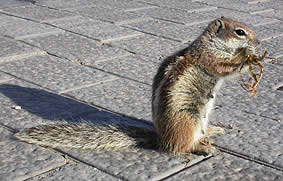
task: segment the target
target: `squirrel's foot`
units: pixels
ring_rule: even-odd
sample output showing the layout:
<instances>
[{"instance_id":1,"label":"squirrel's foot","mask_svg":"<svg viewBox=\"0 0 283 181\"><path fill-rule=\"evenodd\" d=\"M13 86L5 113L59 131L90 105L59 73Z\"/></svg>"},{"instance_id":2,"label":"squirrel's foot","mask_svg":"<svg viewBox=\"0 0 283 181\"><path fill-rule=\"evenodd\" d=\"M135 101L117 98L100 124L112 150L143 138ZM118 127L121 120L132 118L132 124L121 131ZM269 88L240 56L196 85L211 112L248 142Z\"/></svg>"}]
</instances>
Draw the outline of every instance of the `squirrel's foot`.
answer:
<instances>
[{"instance_id":1,"label":"squirrel's foot","mask_svg":"<svg viewBox=\"0 0 283 181\"><path fill-rule=\"evenodd\" d=\"M225 130L223 128L217 127L209 127L211 128L207 128L206 133L205 137L206 136L207 137L214 136L218 134L225 134Z\"/></svg>"},{"instance_id":2,"label":"squirrel's foot","mask_svg":"<svg viewBox=\"0 0 283 181\"><path fill-rule=\"evenodd\" d=\"M210 154L214 154L218 152L218 150L213 146L211 144L205 145L201 143L197 144L199 145L196 145L193 152L198 153L203 153L207 155Z\"/></svg>"}]
</instances>

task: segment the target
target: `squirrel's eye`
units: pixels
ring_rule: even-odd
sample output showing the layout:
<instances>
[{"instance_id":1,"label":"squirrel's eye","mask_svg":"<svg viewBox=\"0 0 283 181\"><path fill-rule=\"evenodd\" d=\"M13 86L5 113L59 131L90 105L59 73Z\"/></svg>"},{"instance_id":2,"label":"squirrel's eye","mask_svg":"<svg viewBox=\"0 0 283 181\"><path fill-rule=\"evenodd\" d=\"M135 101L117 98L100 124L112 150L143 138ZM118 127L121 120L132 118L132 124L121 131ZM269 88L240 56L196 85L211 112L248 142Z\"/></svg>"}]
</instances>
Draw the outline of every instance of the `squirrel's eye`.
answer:
<instances>
[{"instance_id":1,"label":"squirrel's eye","mask_svg":"<svg viewBox=\"0 0 283 181\"><path fill-rule=\"evenodd\" d=\"M247 36L247 35L244 30L240 29L236 29L235 31L238 36Z\"/></svg>"}]
</instances>

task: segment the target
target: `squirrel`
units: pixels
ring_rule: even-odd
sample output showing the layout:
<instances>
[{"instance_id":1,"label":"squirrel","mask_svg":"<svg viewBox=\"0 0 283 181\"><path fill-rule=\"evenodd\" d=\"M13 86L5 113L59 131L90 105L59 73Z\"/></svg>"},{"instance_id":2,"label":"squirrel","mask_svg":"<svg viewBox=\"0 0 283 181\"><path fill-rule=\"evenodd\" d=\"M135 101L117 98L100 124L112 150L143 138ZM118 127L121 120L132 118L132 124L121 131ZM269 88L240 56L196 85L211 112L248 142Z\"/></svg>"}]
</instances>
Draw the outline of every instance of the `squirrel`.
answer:
<instances>
[{"instance_id":1,"label":"squirrel","mask_svg":"<svg viewBox=\"0 0 283 181\"><path fill-rule=\"evenodd\" d=\"M154 127L150 128L125 125L105 125L83 124L58 124L44 125L25 129L15 134L16 138L22 141L43 146L51 147L55 148L60 147L64 147L95 150L95 151L104 150L109 151L125 149L132 147L145 147L158 148L163 151L175 154L188 153L213 153L218 150L210 144L205 144L204 140L209 137L219 133L224 133L223 128L217 127L213 127L207 128L209 115L213 107L214 100L224 78L239 74L240 68L246 61L249 55L254 55L256 51L256 47L259 43L253 31L245 24L225 17L221 17L211 22L200 36L186 48L164 59L155 75L152 87L152 115Z\"/></svg>"}]
</instances>

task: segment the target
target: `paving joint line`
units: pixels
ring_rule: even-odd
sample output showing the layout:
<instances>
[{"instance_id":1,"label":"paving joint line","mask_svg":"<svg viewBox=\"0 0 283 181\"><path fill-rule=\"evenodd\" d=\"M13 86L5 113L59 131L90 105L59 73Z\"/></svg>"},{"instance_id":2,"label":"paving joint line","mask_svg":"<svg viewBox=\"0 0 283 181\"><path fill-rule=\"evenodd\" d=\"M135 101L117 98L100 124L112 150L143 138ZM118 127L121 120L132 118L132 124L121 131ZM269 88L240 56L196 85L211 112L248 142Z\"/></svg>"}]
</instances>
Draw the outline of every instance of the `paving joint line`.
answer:
<instances>
[{"instance_id":1,"label":"paving joint line","mask_svg":"<svg viewBox=\"0 0 283 181\"><path fill-rule=\"evenodd\" d=\"M58 58L68 60L66 61L72 62L76 64L81 65L85 67L89 67L87 68L98 70L105 73L115 76L119 78L121 78L133 81L139 83L146 85L151 87L151 85L147 83L143 82L130 78L124 76L111 72L109 72L99 68L87 65L83 65L77 62L75 62L65 57L62 57L52 53L48 52L46 53L49 55L54 56ZM64 93L65 93L65 91L61 91ZM79 89L73 88L77 90ZM119 79L114 79L117 80ZM67 90L66 92L68 92Z\"/></svg>"},{"instance_id":2,"label":"paving joint line","mask_svg":"<svg viewBox=\"0 0 283 181\"><path fill-rule=\"evenodd\" d=\"M43 37L46 36L56 34L54 35L59 34L66 32L63 30L54 30L56 31L52 31L43 33L29 34L31 35L18 36L13 39L18 40L23 40L29 38Z\"/></svg>"},{"instance_id":3,"label":"paving joint line","mask_svg":"<svg viewBox=\"0 0 283 181\"><path fill-rule=\"evenodd\" d=\"M81 65L85 67L89 67L87 68L98 70L120 78L122 78L133 81L139 83L149 86L151 86L150 84L143 82L133 79L127 77L111 72L106 71L102 69L96 68L98 67L94 67L87 65L83 65L77 62L75 62L65 57L59 56L57 55L44 50L41 51L45 51L48 55L54 56L58 58L66 60L70 62L72 62L76 64ZM36 48L40 48L40 47L35 46L31 44L20 40L22 42L28 45L32 46ZM112 47L114 47L110 44L106 44L107 46ZM124 51L126 51L133 54L133 53L126 50Z\"/></svg>"},{"instance_id":4,"label":"paving joint line","mask_svg":"<svg viewBox=\"0 0 283 181\"><path fill-rule=\"evenodd\" d=\"M37 86L43 89L47 90L52 93L60 95L64 97L69 98L81 103L88 105L97 109L97 108L108 111L108 112L113 113L114 113L123 117L124 117L136 120L137 121L141 121L147 124L150 124L149 121L142 120L135 117L134 117L117 112L94 104L89 104L89 103L78 99L74 97L63 93L64 94L58 94L58 92L56 92L46 87L43 87L40 85L31 81L27 80L24 79L7 72L0 70L0 72L6 73L7 74L15 78L23 81ZM70 60L67 59L63 57L63 58L54 54L47 52L49 55L53 56L70 61Z\"/></svg>"},{"instance_id":5,"label":"paving joint line","mask_svg":"<svg viewBox=\"0 0 283 181\"><path fill-rule=\"evenodd\" d=\"M115 56L108 58L101 59L95 60L95 63L94 64L105 62L117 59L119 59L131 56L132 55L134 54L130 53L129 54L128 50L126 54L118 55L120 56ZM82 61L82 65L86 65L83 63Z\"/></svg>"},{"instance_id":6,"label":"paving joint line","mask_svg":"<svg viewBox=\"0 0 283 181\"><path fill-rule=\"evenodd\" d=\"M3 12L0 11L0 14L6 14L4 15L15 17L29 21L33 21L32 22L41 24L50 26L58 29L61 30L78 35L86 38L94 40L102 44L111 45L111 47L116 47L131 53L135 54L135 52L130 51L124 48L120 48L119 46L113 46L112 44L103 42L103 39L102 41L98 39L91 37L65 29L51 24L47 22L42 22L28 18L23 17L12 14L7 13ZM125 24L121 25L116 25L118 26L129 29L146 34L158 37L165 39L174 41L179 43L183 43L182 41L178 40L163 36L160 36L153 34L145 32L124 26ZM91 19L97 20L115 25L115 23L98 19L95 19L91 17L87 16L83 16L79 14L66 10L61 10L59 9L46 6L41 6L44 7L45 7L53 9L60 11L65 11L78 16L87 17ZM184 25L185 24L179 23L180 24ZM41 5L37 5L35 6L39 6ZM163 21L167 21L169 20L165 20ZM134 13L132 14L137 14L135 13ZM30 44L28 45L33 45L31 44ZM156 17L155 19L157 19ZM160 20L162 20L161 18ZM170 20L169 22L171 22ZM177 23L176 21L175 23ZM139 34L138 36L140 36ZM35 45L34 47L36 47ZM37 48L39 48L38 46Z\"/></svg>"},{"instance_id":7,"label":"paving joint line","mask_svg":"<svg viewBox=\"0 0 283 181\"><path fill-rule=\"evenodd\" d=\"M23 180L24 181L26 181L33 178L39 177L43 175L53 171L59 168L61 168L67 165L68 164L70 164L68 162L60 166L54 168L47 171L45 171L36 175L30 177ZM41 147L48 150L52 150L49 148L47 148ZM53 153L54 151L57 155L58 153L58 152L54 150Z\"/></svg>"},{"instance_id":8,"label":"paving joint line","mask_svg":"<svg viewBox=\"0 0 283 181\"><path fill-rule=\"evenodd\" d=\"M1 126L4 130L5 129L14 134L20 131L18 130L13 128L6 125L2 123L0 123L0 128Z\"/></svg>"},{"instance_id":9,"label":"paving joint line","mask_svg":"<svg viewBox=\"0 0 283 181\"><path fill-rule=\"evenodd\" d=\"M239 158L241 158L245 160L251 161L264 166L267 167L278 170L283 172L283 168L281 166L272 164L258 158L254 157L252 157L248 155L234 151L217 145L215 144L212 145L214 146L220 150L221 151L228 154L235 156Z\"/></svg>"},{"instance_id":10,"label":"paving joint line","mask_svg":"<svg viewBox=\"0 0 283 181\"><path fill-rule=\"evenodd\" d=\"M171 7L166 5L153 4L153 3L141 1L136 1L144 4L146 4L159 7L161 8L165 8L169 9L178 10L188 13L193 13L206 12L217 9L218 8L217 6L209 5L206 3L202 3L198 1L191 1L194 3L201 5L207 5L208 7L198 9L194 10L190 10L190 11L175 7Z\"/></svg>"},{"instance_id":11,"label":"paving joint line","mask_svg":"<svg viewBox=\"0 0 283 181\"><path fill-rule=\"evenodd\" d=\"M67 98L78 102L89 106L101 111L101 110L117 115L134 120L140 122L144 123L144 124L152 126L153 123L149 121L140 119L136 117L127 115L122 113L117 112L103 107L95 104L91 104L85 101L81 100L78 99L70 95L66 94L57 94L59 93L55 91L45 87L43 87L40 85L30 81L24 79L16 76L14 75L1 70L0 71L0 72L5 73L19 80L29 83L33 85L35 85L41 88L45 91L55 94L56 94L65 98Z\"/></svg>"},{"instance_id":12,"label":"paving joint line","mask_svg":"<svg viewBox=\"0 0 283 181\"><path fill-rule=\"evenodd\" d=\"M178 171L172 174L162 178L159 178L156 180L161 181L166 180L186 170L188 170L193 167L197 165L203 163L201 162L205 162L205 161L210 159L214 157L215 156L212 155L205 157L201 160L199 161L195 161L195 163L193 163L189 166L188 167L184 167Z\"/></svg>"},{"instance_id":13,"label":"paving joint line","mask_svg":"<svg viewBox=\"0 0 283 181\"><path fill-rule=\"evenodd\" d=\"M160 35L159 35L152 33L136 29L132 27L126 27L126 28L140 32L148 35L155 36L155 37L162 38L168 40L174 41L180 43L182 43L182 41L175 39ZM125 27L124 25L123 27Z\"/></svg>"},{"instance_id":14,"label":"paving joint line","mask_svg":"<svg viewBox=\"0 0 283 181\"><path fill-rule=\"evenodd\" d=\"M274 121L278 122L278 119L273 118L268 116L260 115L256 114L256 113L243 110L244 111L240 111L248 114L250 114L264 118L270 119Z\"/></svg>"},{"instance_id":15,"label":"paving joint line","mask_svg":"<svg viewBox=\"0 0 283 181\"><path fill-rule=\"evenodd\" d=\"M153 126L153 123L151 121L140 119L136 117L128 115L112 110L96 104L91 103L91 104L85 101L81 100L78 99L70 95L65 94L61 94L62 96L73 100L86 105L90 106L99 110L101 110L117 115L130 119L134 120L135 121L141 122L147 125L152 126Z\"/></svg>"},{"instance_id":16,"label":"paving joint line","mask_svg":"<svg viewBox=\"0 0 283 181\"><path fill-rule=\"evenodd\" d=\"M42 50L40 51L36 51L28 52L20 54L8 56L9 57L4 57L0 58L0 62L1 60L0 64L3 63L5 63L15 61L22 60L30 57L39 56L43 56L47 55L47 52L46 52Z\"/></svg>"},{"instance_id":17,"label":"paving joint line","mask_svg":"<svg viewBox=\"0 0 283 181\"><path fill-rule=\"evenodd\" d=\"M97 70L102 71L102 72L110 74L118 77L124 79L130 80L134 82L146 85L151 87L153 85L144 82L133 79L122 75L117 74L112 72L106 71L102 69L99 68L86 65L84 66L87 67Z\"/></svg>"},{"instance_id":18,"label":"paving joint line","mask_svg":"<svg viewBox=\"0 0 283 181\"><path fill-rule=\"evenodd\" d=\"M77 162L79 162L88 166L90 166L95 168L100 171L104 173L112 176L116 178L120 179L124 181L130 181L130 180L122 176L118 175L117 175L113 173L108 172L107 169L106 169L99 167L96 166L85 161L75 157L76 156L73 156L70 154L63 151L59 149L55 149L57 148L53 149L60 153L66 155L73 160Z\"/></svg>"},{"instance_id":19,"label":"paving joint line","mask_svg":"<svg viewBox=\"0 0 283 181\"><path fill-rule=\"evenodd\" d=\"M95 168L101 171L102 172L112 176L116 178L118 178L124 181L129 181L129 180L121 176L118 176L114 174L110 173L106 171L105 170L105 169L97 167L84 161L77 158L59 149L47 147L43 147L39 145L36 145L44 149L51 150L62 155L62 154L68 156L72 161L81 163ZM14 134L19 132L19 130L17 129L12 128L1 123L0 122L0 127L4 128L2 129L6 129L10 132ZM41 173L30 177L25 179L25 180L28 179L35 177L36 177L45 173L47 173L51 171L61 167L67 164L66 162L64 165L59 166L55 168ZM26 144L28 144L27 142Z\"/></svg>"},{"instance_id":20,"label":"paving joint line","mask_svg":"<svg viewBox=\"0 0 283 181\"><path fill-rule=\"evenodd\" d=\"M67 93L69 92L78 90L90 87L97 85L101 83L109 82L117 80L119 80L119 78L111 78L113 79L109 79L102 81L100 81L92 83L85 85L80 86L68 89L61 91L58 92L58 94L62 94Z\"/></svg>"}]
</instances>

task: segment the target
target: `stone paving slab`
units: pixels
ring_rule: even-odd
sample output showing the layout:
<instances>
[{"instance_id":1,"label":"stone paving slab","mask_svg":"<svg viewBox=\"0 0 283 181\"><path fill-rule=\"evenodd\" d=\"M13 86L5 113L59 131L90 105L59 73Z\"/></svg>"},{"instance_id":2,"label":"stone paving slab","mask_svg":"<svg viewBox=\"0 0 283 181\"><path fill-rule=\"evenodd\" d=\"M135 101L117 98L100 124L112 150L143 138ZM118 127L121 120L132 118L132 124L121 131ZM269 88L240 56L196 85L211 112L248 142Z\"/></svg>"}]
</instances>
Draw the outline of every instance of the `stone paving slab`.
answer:
<instances>
[{"instance_id":1,"label":"stone paving slab","mask_svg":"<svg viewBox=\"0 0 283 181\"><path fill-rule=\"evenodd\" d=\"M256 33L258 39L262 41L265 41L270 40L274 38L279 38L277 37L283 36L283 27L282 23L278 22L275 23L262 26L253 27L253 28Z\"/></svg>"},{"instance_id":2,"label":"stone paving slab","mask_svg":"<svg viewBox=\"0 0 283 181\"><path fill-rule=\"evenodd\" d=\"M90 6L86 7L80 7L72 9L68 9L68 11L75 13L77 13L81 15L90 17L95 19L102 20L104 21L113 23L117 25L126 24L130 22L134 22L141 21L149 19L149 17L148 16L144 16L138 15L134 13L124 11L120 10L112 9L96 6L88 7Z\"/></svg>"},{"instance_id":3,"label":"stone paving slab","mask_svg":"<svg viewBox=\"0 0 283 181\"><path fill-rule=\"evenodd\" d=\"M0 23L0 35L2 35L12 37L16 39L22 39L23 37L36 36L40 36L41 34L52 33L57 33L61 31L58 29L47 25L41 24L26 20L17 18L18 17L6 16L4 19L2 16ZM22 28L25 27L24 29Z\"/></svg>"},{"instance_id":4,"label":"stone paving slab","mask_svg":"<svg viewBox=\"0 0 283 181\"><path fill-rule=\"evenodd\" d=\"M279 1L281 0L271 0L263 1L257 4L255 0L254 3L252 1L247 4L246 1L239 2L235 1L216 0L211 0L213 1L208 0L204 1L201 0L201 3L205 3L206 4L215 6L222 7L233 10L238 10L252 14L260 14L265 11L270 11L274 8L272 7L281 7L282 10L282 2Z\"/></svg>"},{"instance_id":5,"label":"stone paving slab","mask_svg":"<svg viewBox=\"0 0 283 181\"><path fill-rule=\"evenodd\" d=\"M104 60L113 59L123 57L130 55L130 53L120 48L114 47L107 45L102 45L97 41L71 33L59 33L61 34L47 35L49 36L31 38L29 39L24 39L23 41L34 46L44 50L50 53L60 57L66 58L76 63L84 65L90 62Z\"/></svg>"},{"instance_id":6,"label":"stone paving slab","mask_svg":"<svg viewBox=\"0 0 283 181\"><path fill-rule=\"evenodd\" d=\"M273 18L272 18L249 14L245 12L234 12L228 9L220 8L214 9L216 8L209 9L205 11L201 12L193 12L175 9L167 8L159 7L161 8L149 9L143 9L135 11L132 11L135 13L142 14L156 18L179 23L191 26L192 25L201 25L206 26L208 22L212 21L213 20L222 16L233 18L233 19L244 22L249 25L257 26L263 24L269 24L272 22L276 22L280 21Z\"/></svg>"},{"instance_id":7,"label":"stone paving slab","mask_svg":"<svg viewBox=\"0 0 283 181\"><path fill-rule=\"evenodd\" d=\"M41 174L45 172L61 166L65 165L65 161L63 157L45 149L37 146L24 143L17 141L12 137L12 133L0 126L0 161L0 176L1 180L6 181L13 180L15 181L20 180L24 180L31 177Z\"/></svg>"},{"instance_id":8,"label":"stone paving slab","mask_svg":"<svg viewBox=\"0 0 283 181\"><path fill-rule=\"evenodd\" d=\"M185 45L175 41L161 38L155 36L149 35L143 35L145 36L141 36L130 38L132 39L127 39L115 42L111 42L112 45L125 49L131 52L145 56L149 56L155 58L158 62L158 59L160 63L163 57L167 56L173 52L174 52L181 49L181 48L185 47Z\"/></svg>"},{"instance_id":9,"label":"stone paving slab","mask_svg":"<svg viewBox=\"0 0 283 181\"><path fill-rule=\"evenodd\" d=\"M279 59L279 62L278 60L277 64L282 65L283 65L282 61L283 51L283 46L281 42L283 41L283 36L279 36L281 37L274 38L264 42L263 45L270 53L271 58L272 57L275 57Z\"/></svg>"},{"instance_id":10,"label":"stone paving slab","mask_svg":"<svg viewBox=\"0 0 283 181\"><path fill-rule=\"evenodd\" d=\"M13 77L5 73L1 72L0 73L0 83L4 83L5 82L13 79Z\"/></svg>"},{"instance_id":11,"label":"stone paving slab","mask_svg":"<svg viewBox=\"0 0 283 181\"><path fill-rule=\"evenodd\" d=\"M196 2L186 1L178 1L176 2L168 0L141 0L140 2L148 3L150 4L157 5L161 7L167 7L184 10L188 12L188 13L193 12L197 12L206 11L214 9L218 8L217 7L211 6L206 5L206 4Z\"/></svg>"},{"instance_id":12,"label":"stone paving slab","mask_svg":"<svg viewBox=\"0 0 283 181\"><path fill-rule=\"evenodd\" d=\"M237 109L254 114L268 117L275 120L282 120L283 114L282 109L283 111L282 102L282 91L276 89L283 83L282 76L282 67L274 65L270 65L266 64L265 69L264 75L262 79L259 86L259 93L253 98L250 97L248 92L247 92L240 87L241 81L227 81L227 83L223 85L223 87L219 94L217 101L217 104L224 106L226 105L233 110Z\"/></svg>"},{"instance_id":13,"label":"stone paving slab","mask_svg":"<svg viewBox=\"0 0 283 181\"><path fill-rule=\"evenodd\" d=\"M111 111L118 112L125 115L134 117L140 119L151 120L151 86L138 83L134 81L123 79L114 80L109 82L101 82L100 84L86 88L72 91L66 93L66 95L71 96L77 99L82 100L92 105L98 105L106 109L110 109Z\"/></svg>"},{"instance_id":14,"label":"stone paving slab","mask_svg":"<svg viewBox=\"0 0 283 181\"><path fill-rule=\"evenodd\" d=\"M182 43L187 43L192 41L196 39L204 29L204 27L198 26L189 27L184 25L174 23L166 21L154 19L153 20L149 20L141 22L127 24L123 26L136 30L161 37L171 39L178 41Z\"/></svg>"},{"instance_id":15,"label":"stone paving slab","mask_svg":"<svg viewBox=\"0 0 283 181\"><path fill-rule=\"evenodd\" d=\"M39 0L41 1L36 1L36 3L34 4L38 5L52 8L59 9L66 9L79 7L90 6L95 5L93 4L97 2L93 0L86 0L82 1L74 0L59 0L61 1L55 0L42 0L44 1Z\"/></svg>"},{"instance_id":16,"label":"stone paving slab","mask_svg":"<svg viewBox=\"0 0 283 181\"><path fill-rule=\"evenodd\" d=\"M214 112L213 118L216 118L210 121L215 124L217 122L213 120L218 120L225 125L233 124L235 128L232 130L226 129L226 133L225 136L217 136L215 144L229 150L246 155L250 158L260 160L265 162L276 166L283 169L283 159L281 151L283 146L281 139L283 135L281 129L283 125L282 121L279 122L269 118L263 117L257 115L253 115L242 111L227 107L228 108L220 108Z\"/></svg>"},{"instance_id":17,"label":"stone paving slab","mask_svg":"<svg viewBox=\"0 0 283 181\"><path fill-rule=\"evenodd\" d=\"M31 82L35 82L39 85L45 88L58 92L64 92L69 90L78 89L85 87L91 86L104 81L116 79L116 77L104 73L100 71L81 66L72 62L48 55L39 57L40 56L31 57L27 59L13 62L4 63L0 64L0 70L7 72L13 75L21 78Z\"/></svg>"},{"instance_id":18,"label":"stone paving slab","mask_svg":"<svg viewBox=\"0 0 283 181\"><path fill-rule=\"evenodd\" d=\"M26 82L15 80L10 80L0 84L0 107L1 105L0 114L1 114L0 121L1 124L8 126L14 129L21 129L34 126L41 124L49 124L51 123L68 119L69 121L73 119L72 118L82 114L86 114L92 112L99 112L97 109L63 96L44 90L40 87L31 84ZM16 106L21 107L16 110Z\"/></svg>"},{"instance_id":19,"label":"stone paving slab","mask_svg":"<svg viewBox=\"0 0 283 181\"><path fill-rule=\"evenodd\" d=\"M283 20L283 11L281 10L282 8L282 6L280 10L280 6L277 7L273 7L274 9L273 11L266 12L262 12L261 14L267 17L277 18L278 19ZM274 8L279 8L277 9Z\"/></svg>"},{"instance_id":20,"label":"stone paving slab","mask_svg":"<svg viewBox=\"0 0 283 181\"><path fill-rule=\"evenodd\" d=\"M106 1L97 1L95 2L95 6L98 6L107 8L112 9L117 9L125 11L129 11L141 9L149 9L157 7L155 6L154 6L140 2L129 0L108 0Z\"/></svg>"},{"instance_id":21,"label":"stone paving slab","mask_svg":"<svg viewBox=\"0 0 283 181\"><path fill-rule=\"evenodd\" d=\"M180 180L190 180L199 181L208 180L212 181L221 180L231 181L246 180L272 180L277 181L282 180L282 172L266 167L256 163L252 162L227 154L222 153L222 154L200 163L191 167L186 170L171 177L165 180L171 181Z\"/></svg>"},{"instance_id":22,"label":"stone paving slab","mask_svg":"<svg viewBox=\"0 0 283 181\"><path fill-rule=\"evenodd\" d=\"M108 172L111 174L115 175L123 180L148 180L153 179L162 173L174 172L175 170L179 170L183 168L185 164L178 160L179 159L174 159L170 156L166 154L162 154L158 152L150 150L136 151L132 151L110 152L99 153L91 152L84 152L77 150L68 150L64 149L64 151L70 155L90 164L100 169Z\"/></svg>"},{"instance_id":23,"label":"stone paving slab","mask_svg":"<svg viewBox=\"0 0 283 181\"><path fill-rule=\"evenodd\" d=\"M211 21L214 19L215 19L213 14L209 13L202 13L194 12L188 13L187 11L176 9L166 8L161 7L157 8L151 9L146 9L136 10L132 12L141 15L148 16L159 19L179 23L179 24L192 25L210 22Z\"/></svg>"},{"instance_id":24,"label":"stone paving slab","mask_svg":"<svg viewBox=\"0 0 283 181\"><path fill-rule=\"evenodd\" d=\"M0 37L0 50L1 48L0 57L0 64L4 62L12 61L20 59L31 56L38 55L44 55L45 53L45 52L41 50L24 44L9 38L4 37Z\"/></svg>"},{"instance_id":25,"label":"stone paving slab","mask_svg":"<svg viewBox=\"0 0 283 181\"><path fill-rule=\"evenodd\" d=\"M219 17L223 16L234 19L238 21L243 22L249 26L258 26L262 25L275 23L279 21L278 19L261 16L256 14L248 14L247 12L237 11L232 11L228 9L222 8L218 8L220 9L213 10L205 13L213 14L215 18L219 18Z\"/></svg>"},{"instance_id":26,"label":"stone paving slab","mask_svg":"<svg viewBox=\"0 0 283 181\"><path fill-rule=\"evenodd\" d=\"M27 1L11 0L2 0L0 3L0 9L8 7L13 7L22 6L30 4L28 1L28 0ZM31 1L33 0L29 0Z\"/></svg>"},{"instance_id":27,"label":"stone paving slab","mask_svg":"<svg viewBox=\"0 0 283 181\"><path fill-rule=\"evenodd\" d=\"M79 16L74 16L73 18L61 19L56 21L52 21L48 23L51 24L57 27L58 27L80 34L96 39L103 43L106 43L132 37L142 35L139 32L124 28L117 26L114 25L110 23L92 19L90 18Z\"/></svg>"},{"instance_id":28,"label":"stone paving slab","mask_svg":"<svg viewBox=\"0 0 283 181\"><path fill-rule=\"evenodd\" d=\"M0 55L0 129L5 147L3 155L6 160L3 168L20 168L17 163L25 163L24 172L14 172L11 180L35 179L56 180L64 178L67 180L104 178L108 180L160 180L165 178L173 180L223 179L278 180L282 180L282 144L280 139L282 135L282 65L281 61L282 57L282 3L278 0L209 1L205 0L184 1L154 0L111 0L107 1L87 0L42 0L8 1L0 1L0 47L4 50ZM55 123L63 119L67 122L89 122L100 124L124 123L151 127L153 125L143 120L151 121L151 108L150 103L152 78L161 59L184 47L197 36L210 21L223 15L246 23L254 28L257 35L271 55L279 58L278 65L264 63L264 76L259 87L261 92L252 100L241 88L238 80L227 81L219 93L215 113L211 116L212 124L216 118L224 124L235 124L235 130L226 130L226 135L216 137L216 144L222 147L223 152L212 158L199 157L194 155L192 166L185 170L183 160L157 151L141 149L116 152L90 152L64 149L60 154L70 155L78 164L66 164L62 157L38 146L17 142L11 139L13 131L40 124ZM5 146L10 144L14 144L11 151ZM38 49L41 56L34 55ZM22 57L25 53L29 57ZM39 161L43 157L48 159ZM14 107L20 106L21 110ZM15 55L17 59L11 59Z\"/></svg>"},{"instance_id":29,"label":"stone paving slab","mask_svg":"<svg viewBox=\"0 0 283 181\"><path fill-rule=\"evenodd\" d=\"M90 66L93 67L101 69L105 71L113 73L123 77L124 78L132 79L139 82L145 83L151 86L153 79L154 76L159 66L159 63L158 63L152 58L141 56L135 56L131 55L133 56L129 56L117 59L105 61L97 61L93 64L90 63Z\"/></svg>"},{"instance_id":30,"label":"stone paving slab","mask_svg":"<svg viewBox=\"0 0 283 181\"><path fill-rule=\"evenodd\" d=\"M2 8L2 11L6 13L22 17L30 19L41 22L48 21L61 18L65 18L67 17L74 16L70 13L65 11L60 11L52 9L45 7L38 6L34 5L25 5L27 6L12 7Z\"/></svg>"},{"instance_id":31,"label":"stone paving slab","mask_svg":"<svg viewBox=\"0 0 283 181\"><path fill-rule=\"evenodd\" d=\"M55 181L53 180L68 181L72 180L76 181L79 180L86 181L90 180L95 181L106 181L104 180L110 181L114 181L121 180L108 174L106 174L93 167L82 164L67 164L63 166L55 169L46 173L40 175L26 180L29 181L39 181L37 180L46 181Z\"/></svg>"}]
</instances>

